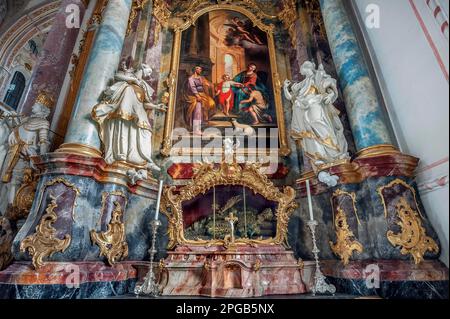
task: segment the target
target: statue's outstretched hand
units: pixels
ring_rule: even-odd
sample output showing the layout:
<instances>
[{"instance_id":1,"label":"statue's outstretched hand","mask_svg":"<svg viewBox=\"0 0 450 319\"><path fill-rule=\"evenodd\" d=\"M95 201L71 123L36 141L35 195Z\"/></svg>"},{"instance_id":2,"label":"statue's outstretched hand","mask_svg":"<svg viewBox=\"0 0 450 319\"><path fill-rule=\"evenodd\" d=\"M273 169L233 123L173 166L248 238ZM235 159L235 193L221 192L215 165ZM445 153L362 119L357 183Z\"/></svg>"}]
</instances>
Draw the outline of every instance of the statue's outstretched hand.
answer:
<instances>
[{"instance_id":1,"label":"statue's outstretched hand","mask_svg":"<svg viewBox=\"0 0 450 319\"><path fill-rule=\"evenodd\" d=\"M166 112L168 107L164 104L160 103L161 104L146 103L144 106L146 110L151 110L155 109L164 112Z\"/></svg>"},{"instance_id":2,"label":"statue's outstretched hand","mask_svg":"<svg viewBox=\"0 0 450 319\"><path fill-rule=\"evenodd\" d=\"M161 111L166 112L168 110L168 106L162 103L158 104L158 109Z\"/></svg>"}]
</instances>

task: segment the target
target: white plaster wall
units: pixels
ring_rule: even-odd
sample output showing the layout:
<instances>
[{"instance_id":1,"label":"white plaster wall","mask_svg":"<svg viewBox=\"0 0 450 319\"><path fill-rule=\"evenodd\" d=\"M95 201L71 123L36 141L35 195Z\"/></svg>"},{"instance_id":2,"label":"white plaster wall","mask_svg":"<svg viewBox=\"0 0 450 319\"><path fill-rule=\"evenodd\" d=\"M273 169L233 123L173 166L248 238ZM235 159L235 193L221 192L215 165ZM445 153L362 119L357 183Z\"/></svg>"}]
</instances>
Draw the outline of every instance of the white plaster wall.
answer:
<instances>
[{"instance_id":1,"label":"white plaster wall","mask_svg":"<svg viewBox=\"0 0 450 319\"><path fill-rule=\"evenodd\" d=\"M438 0L439 3L443 9L447 16L448 18L449 12L449 0Z\"/></svg>"},{"instance_id":2,"label":"white plaster wall","mask_svg":"<svg viewBox=\"0 0 450 319\"><path fill-rule=\"evenodd\" d=\"M448 64L449 54L448 41L439 30L438 25L424 0L353 0L360 22L365 22L367 16L366 9L368 5L375 4L380 7L380 29L369 29L362 23L362 27L376 70L396 135L403 152L419 157L421 161L417 177L421 192L421 196L429 217L439 236L443 246L441 260L449 266L449 188L448 184L449 166L449 99ZM414 4L425 26L422 27L413 9ZM448 1L445 0L446 8L448 13ZM428 40L424 28L429 32ZM436 47L434 51L430 42Z\"/></svg>"}]
</instances>

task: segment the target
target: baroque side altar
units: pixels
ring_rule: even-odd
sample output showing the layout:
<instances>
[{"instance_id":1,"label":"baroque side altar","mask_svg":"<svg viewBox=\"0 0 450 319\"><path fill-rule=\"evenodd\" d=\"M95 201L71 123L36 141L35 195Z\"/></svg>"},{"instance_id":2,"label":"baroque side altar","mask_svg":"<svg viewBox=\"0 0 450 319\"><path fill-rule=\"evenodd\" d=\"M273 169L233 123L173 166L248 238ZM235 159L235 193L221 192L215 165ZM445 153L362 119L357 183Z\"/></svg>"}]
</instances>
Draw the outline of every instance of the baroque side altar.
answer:
<instances>
[{"instance_id":1,"label":"baroque side altar","mask_svg":"<svg viewBox=\"0 0 450 319\"><path fill-rule=\"evenodd\" d=\"M362 48L344 0L187 0L65 0L51 8L57 22L47 34L67 62L51 57L40 60L23 105L15 108L0 103L0 297L47 298L102 298L132 294L150 270L164 296L252 297L275 295L298 295L314 292L318 280L326 277L339 293L367 296L397 297L398 290L407 296L439 297L448 286L448 270L439 260L442 245L423 204L415 179L419 158L400 152ZM66 6L74 2L83 7L79 31L63 40ZM366 271L375 264L380 277L380 288L366 287ZM78 289L70 281L76 271ZM166 187L158 193L158 184Z\"/></svg>"}]
</instances>

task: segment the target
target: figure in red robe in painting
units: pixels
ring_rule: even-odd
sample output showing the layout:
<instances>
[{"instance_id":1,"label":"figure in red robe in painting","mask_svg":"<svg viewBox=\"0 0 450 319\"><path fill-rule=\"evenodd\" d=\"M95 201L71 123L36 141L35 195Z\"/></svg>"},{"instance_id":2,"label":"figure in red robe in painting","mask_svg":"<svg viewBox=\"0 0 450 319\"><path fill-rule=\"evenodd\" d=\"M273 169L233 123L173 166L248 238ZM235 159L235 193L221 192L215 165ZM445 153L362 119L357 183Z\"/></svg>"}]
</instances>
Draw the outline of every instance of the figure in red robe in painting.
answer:
<instances>
[{"instance_id":1,"label":"figure in red robe in painting","mask_svg":"<svg viewBox=\"0 0 450 319\"><path fill-rule=\"evenodd\" d=\"M218 84L216 95L218 98L219 104L222 105L224 114L229 117L230 111L234 108L234 93L232 88L235 87L243 88L244 86L243 84L231 80L231 77L227 74L222 76L223 81Z\"/></svg>"}]
</instances>

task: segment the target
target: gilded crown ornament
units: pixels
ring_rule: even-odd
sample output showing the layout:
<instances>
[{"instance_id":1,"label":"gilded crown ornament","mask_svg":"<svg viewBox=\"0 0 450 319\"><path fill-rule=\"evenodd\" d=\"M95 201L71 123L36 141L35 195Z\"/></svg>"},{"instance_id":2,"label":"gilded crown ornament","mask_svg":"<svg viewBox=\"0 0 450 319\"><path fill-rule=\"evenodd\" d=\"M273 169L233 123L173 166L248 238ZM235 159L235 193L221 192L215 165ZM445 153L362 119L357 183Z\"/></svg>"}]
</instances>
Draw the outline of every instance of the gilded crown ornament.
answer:
<instances>
[{"instance_id":1,"label":"gilded crown ornament","mask_svg":"<svg viewBox=\"0 0 450 319\"><path fill-rule=\"evenodd\" d=\"M49 94L45 92L41 92L36 99L35 103L41 104L41 105L45 106L50 109L54 107L55 103L54 98Z\"/></svg>"}]
</instances>

